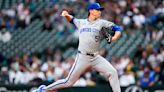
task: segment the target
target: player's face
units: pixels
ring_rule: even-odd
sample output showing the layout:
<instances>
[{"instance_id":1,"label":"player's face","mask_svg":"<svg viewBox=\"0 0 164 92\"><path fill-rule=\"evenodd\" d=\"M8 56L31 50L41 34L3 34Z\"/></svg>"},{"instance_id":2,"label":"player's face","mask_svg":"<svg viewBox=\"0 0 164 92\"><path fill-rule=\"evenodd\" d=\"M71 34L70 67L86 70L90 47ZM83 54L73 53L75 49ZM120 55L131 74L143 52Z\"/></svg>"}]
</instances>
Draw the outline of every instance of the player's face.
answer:
<instances>
[{"instance_id":1,"label":"player's face","mask_svg":"<svg viewBox=\"0 0 164 92\"><path fill-rule=\"evenodd\" d=\"M99 18L101 15L101 10L100 10L92 9L94 10L90 10L90 14L94 16L96 17L94 18Z\"/></svg>"}]
</instances>

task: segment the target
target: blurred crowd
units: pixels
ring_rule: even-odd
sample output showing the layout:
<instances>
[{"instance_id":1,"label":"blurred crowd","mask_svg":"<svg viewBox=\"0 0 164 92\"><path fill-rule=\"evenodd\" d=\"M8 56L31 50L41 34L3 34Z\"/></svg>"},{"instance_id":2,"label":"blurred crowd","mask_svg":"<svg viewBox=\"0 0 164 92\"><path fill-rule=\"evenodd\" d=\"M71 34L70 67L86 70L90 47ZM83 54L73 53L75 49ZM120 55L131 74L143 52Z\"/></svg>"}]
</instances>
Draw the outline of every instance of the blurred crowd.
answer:
<instances>
[{"instance_id":1,"label":"blurred crowd","mask_svg":"<svg viewBox=\"0 0 164 92\"><path fill-rule=\"evenodd\" d=\"M42 82L52 82L62 78L66 77L74 61L75 56L66 58L63 57L63 51L59 49L52 49L48 48L45 52L41 53L34 53L31 55L25 54L21 57L17 56L7 59L1 56L0 55L1 65L0 79L1 83L10 84L8 83L19 84L33 84L35 85ZM127 34L134 33L130 30L146 30L143 32L146 40L150 41L152 40L156 40L160 41L164 38L162 28L164 20L164 0L97 0L99 2L105 7L105 9L102 14L103 18L111 21L122 26ZM28 26L30 22L38 18L44 22L42 30L46 30L51 31L54 25L56 30L62 33L66 33L71 30L76 30L71 26L63 19L61 19L60 14L63 9L67 9L71 14L79 18L87 17L87 7L89 3L96 2L96 0L47 0L50 4L42 11L41 9L40 13L36 13L32 18L30 15L35 9L36 5L30 2L30 0L26 0L28 4L19 3L9 9L1 10L0 13L0 30L5 29L9 30L9 32L18 28L24 28ZM112 60L109 60L114 67L118 70L119 77L121 86L127 86L135 84L145 86L162 85L164 82L164 46L160 43L156 48L148 44L142 46L138 46L137 51L133 59L126 55L119 57L113 55ZM86 71L86 73L80 77L80 79L76 82L75 86L92 86L98 84L108 83L107 79L98 74L94 69L90 69L90 71ZM107 49L103 49L99 52L102 56L106 57L107 53L111 53L106 50ZM1 30L0 35L0 39L1 41L4 34ZM56 2L64 2L58 5ZM8 37L9 40L12 37Z\"/></svg>"},{"instance_id":2,"label":"blurred crowd","mask_svg":"<svg viewBox=\"0 0 164 92\"><path fill-rule=\"evenodd\" d=\"M132 84L137 84L142 86L146 86L161 85L164 83L164 46L162 45L158 47L160 48L153 48L152 46L148 46L144 48L140 46L139 46L134 58L129 58L129 57L125 55L126 56L118 57L114 56L112 60L112 64L118 71L119 76L120 74L120 85L123 86L128 86Z\"/></svg>"},{"instance_id":3,"label":"blurred crowd","mask_svg":"<svg viewBox=\"0 0 164 92\"><path fill-rule=\"evenodd\" d=\"M8 9L9 8L5 9L2 9L0 12L0 29L6 28L8 30L13 30L19 27L26 28L24 27L30 23L30 10L31 6L30 8L30 3L27 2L27 4L19 3L15 4L15 5Z\"/></svg>"}]
</instances>

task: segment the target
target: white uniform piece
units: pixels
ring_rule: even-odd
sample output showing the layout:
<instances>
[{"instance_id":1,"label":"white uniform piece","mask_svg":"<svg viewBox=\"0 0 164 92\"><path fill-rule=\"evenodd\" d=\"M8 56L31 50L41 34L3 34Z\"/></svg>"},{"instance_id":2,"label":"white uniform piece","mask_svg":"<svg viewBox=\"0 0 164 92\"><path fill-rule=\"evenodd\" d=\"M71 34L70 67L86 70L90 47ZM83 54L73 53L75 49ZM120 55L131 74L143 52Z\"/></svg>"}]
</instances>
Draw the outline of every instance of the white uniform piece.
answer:
<instances>
[{"instance_id":1,"label":"white uniform piece","mask_svg":"<svg viewBox=\"0 0 164 92\"><path fill-rule=\"evenodd\" d=\"M111 26L115 24L113 23L102 19L98 19L94 21L88 21L88 19L77 19L73 18L73 21L72 21L78 29L79 35L79 42L78 51L79 53L77 54L75 62L71 69L69 74L67 78L65 79L59 80L52 84L46 87L46 89L56 89L68 87L72 86L79 78L81 74L83 74L86 69L90 67L94 68L95 69L101 73L105 75L104 76L108 78L113 91L114 92L121 92L119 83L118 76L116 69L104 58L98 54L98 53L100 49L100 45L101 35L100 33L102 26L109 27L113 27Z\"/></svg>"},{"instance_id":2,"label":"white uniform piece","mask_svg":"<svg viewBox=\"0 0 164 92\"><path fill-rule=\"evenodd\" d=\"M78 50L87 52L88 53L95 53L99 51L100 47L99 45L100 43L101 38L100 31L102 27L102 26L109 27L110 27L114 24L111 22L109 22L105 20L99 19L98 19L95 21L89 22L88 19L74 19L74 23L78 29L79 31L79 45Z\"/></svg>"}]
</instances>

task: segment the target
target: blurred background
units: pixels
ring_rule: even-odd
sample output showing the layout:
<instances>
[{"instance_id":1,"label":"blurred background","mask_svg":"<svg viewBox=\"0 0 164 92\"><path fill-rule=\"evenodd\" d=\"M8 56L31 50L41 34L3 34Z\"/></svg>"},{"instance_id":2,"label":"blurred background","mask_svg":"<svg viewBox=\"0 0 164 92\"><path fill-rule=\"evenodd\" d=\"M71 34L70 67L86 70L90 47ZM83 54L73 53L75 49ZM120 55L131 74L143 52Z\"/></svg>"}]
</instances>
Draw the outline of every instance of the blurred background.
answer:
<instances>
[{"instance_id":1,"label":"blurred background","mask_svg":"<svg viewBox=\"0 0 164 92\"><path fill-rule=\"evenodd\" d=\"M55 81L66 77L74 61L77 50L78 42L78 35L75 27L67 22L64 18L60 16L62 10L66 9L74 16L77 18L86 18L88 14L87 10L88 4L95 2L99 2L105 9L101 17L122 26L124 30L120 39L110 44L107 44L106 40L102 40L101 44L102 50L101 48L100 54L104 57L117 69L119 76L120 83L121 87L125 88L134 85L145 88L146 87L160 87L164 89L163 82L164 84L164 14L164 0L0 0L0 91L1 92L1 87L5 87L8 89L12 89L17 90L12 87L15 85L25 85L22 87L28 89L31 87L37 86L41 84L49 84ZM106 78L102 76L97 72L95 70L91 69L81 76L74 86L83 87L105 85L109 84ZM149 92L155 92L154 90ZM16 89L20 89L19 87Z\"/></svg>"}]
</instances>

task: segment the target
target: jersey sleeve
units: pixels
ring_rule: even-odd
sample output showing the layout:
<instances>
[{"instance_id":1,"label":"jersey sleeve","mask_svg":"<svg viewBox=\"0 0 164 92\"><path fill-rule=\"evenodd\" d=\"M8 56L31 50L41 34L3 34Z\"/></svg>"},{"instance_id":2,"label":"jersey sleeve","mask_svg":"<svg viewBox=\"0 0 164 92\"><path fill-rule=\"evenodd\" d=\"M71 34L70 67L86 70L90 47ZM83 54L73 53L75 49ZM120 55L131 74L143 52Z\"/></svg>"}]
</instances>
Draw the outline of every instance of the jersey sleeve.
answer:
<instances>
[{"instance_id":1,"label":"jersey sleeve","mask_svg":"<svg viewBox=\"0 0 164 92\"><path fill-rule=\"evenodd\" d=\"M102 23L103 21L103 26L106 27L111 27L115 24L114 23L109 21L103 20Z\"/></svg>"},{"instance_id":2,"label":"jersey sleeve","mask_svg":"<svg viewBox=\"0 0 164 92\"><path fill-rule=\"evenodd\" d=\"M123 30L121 26L117 25L112 22L104 20L103 22L103 26L108 27L110 27L112 31L117 31L122 32L122 30Z\"/></svg>"},{"instance_id":3,"label":"jersey sleeve","mask_svg":"<svg viewBox=\"0 0 164 92\"><path fill-rule=\"evenodd\" d=\"M70 22L71 23L77 27L78 28L79 28L81 23L81 19L73 18L72 19Z\"/></svg>"}]
</instances>

